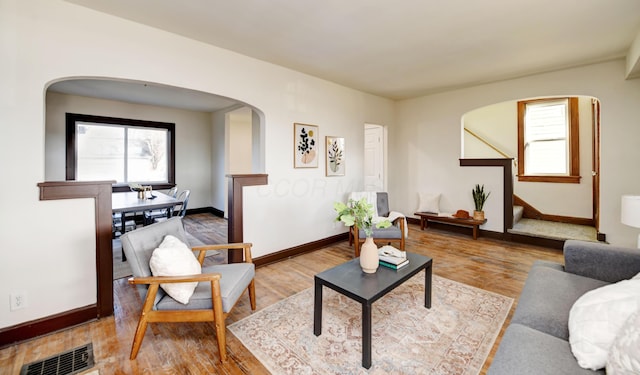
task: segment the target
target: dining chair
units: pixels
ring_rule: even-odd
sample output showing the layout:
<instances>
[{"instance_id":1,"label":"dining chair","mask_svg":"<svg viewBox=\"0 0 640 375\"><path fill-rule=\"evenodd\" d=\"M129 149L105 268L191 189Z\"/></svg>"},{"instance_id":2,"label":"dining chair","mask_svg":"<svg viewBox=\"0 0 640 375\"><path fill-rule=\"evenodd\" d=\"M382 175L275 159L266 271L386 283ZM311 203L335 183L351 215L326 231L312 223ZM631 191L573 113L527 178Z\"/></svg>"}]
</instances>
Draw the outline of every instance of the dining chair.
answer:
<instances>
[{"instance_id":1,"label":"dining chair","mask_svg":"<svg viewBox=\"0 0 640 375\"><path fill-rule=\"evenodd\" d=\"M149 225L127 233L121 237L123 247L131 266L133 277L129 279L129 283L136 286L141 298L144 302L131 349L130 359L135 359L143 341L148 323L171 322L214 322L220 361L225 362L227 358L226 345L226 330L225 319L246 289L247 290L252 311L256 309L255 282L255 267L252 261L251 251L252 243L238 243L196 246L191 249L199 255L193 254L199 264L203 264L207 251L214 250L243 249L244 263L219 264L210 266L202 266L202 274L175 276L152 276L150 262L154 252L169 234L188 245L186 234L180 217L175 217L165 221ZM198 282L197 287L186 304L177 301L164 291L164 284Z\"/></svg>"},{"instance_id":2,"label":"dining chair","mask_svg":"<svg viewBox=\"0 0 640 375\"><path fill-rule=\"evenodd\" d=\"M154 222L158 218L165 218L173 216L173 207L169 208L165 208L153 210L145 211L143 221L144 219L144 225L148 225ZM170 189L166 194L171 197L176 198L178 191L177 185Z\"/></svg>"},{"instance_id":3,"label":"dining chair","mask_svg":"<svg viewBox=\"0 0 640 375\"><path fill-rule=\"evenodd\" d=\"M125 232L131 231L136 229L136 225L135 220L131 219L132 220L127 220L127 216L120 212L116 212L112 214L112 230L113 238L117 238L118 234L122 235L122 221L124 217L125 223Z\"/></svg>"},{"instance_id":4,"label":"dining chair","mask_svg":"<svg viewBox=\"0 0 640 375\"><path fill-rule=\"evenodd\" d=\"M190 196L190 190L183 190L176 199L182 202L174 206L174 216L178 216L182 218L186 215L187 207Z\"/></svg>"},{"instance_id":5,"label":"dining chair","mask_svg":"<svg viewBox=\"0 0 640 375\"><path fill-rule=\"evenodd\" d=\"M181 202L173 207L171 212L173 217L179 217L184 218L185 214L186 216L187 207L190 195L190 190L185 190L180 193L176 199ZM153 222L159 222L166 221L168 217L158 217L153 220Z\"/></svg>"}]
</instances>

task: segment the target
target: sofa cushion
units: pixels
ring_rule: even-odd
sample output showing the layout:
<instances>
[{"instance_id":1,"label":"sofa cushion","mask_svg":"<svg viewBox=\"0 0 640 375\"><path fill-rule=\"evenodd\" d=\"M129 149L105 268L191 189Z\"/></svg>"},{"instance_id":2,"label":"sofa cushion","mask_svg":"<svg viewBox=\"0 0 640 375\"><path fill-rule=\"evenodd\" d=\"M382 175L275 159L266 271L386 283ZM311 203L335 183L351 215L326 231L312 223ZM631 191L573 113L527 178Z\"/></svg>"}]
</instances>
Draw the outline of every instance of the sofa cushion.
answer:
<instances>
[{"instance_id":1,"label":"sofa cushion","mask_svg":"<svg viewBox=\"0 0 640 375\"><path fill-rule=\"evenodd\" d=\"M569 312L575 301L586 292L607 285L607 282L588 278L564 272L549 267L537 266L531 269L520 297L512 321L544 332L567 341L569 334L568 328Z\"/></svg>"},{"instance_id":2,"label":"sofa cushion","mask_svg":"<svg viewBox=\"0 0 640 375\"><path fill-rule=\"evenodd\" d=\"M220 289L222 302L223 312L228 313L234 305L253 279L255 275L255 267L253 263L234 263L230 264L206 266L202 268L202 273L218 273L221 275L220 282ZM199 282L187 305L182 305L166 295L155 307L159 310L201 309L212 309L211 290L211 282Z\"/></svg>"},{"instance_id":3,"label":"sofa cushion","mask_svg":"<svg viewBox=\"0 0 640 375\"><path fill-rule=\"evenodd\" d=\"M570 311L568 325L570 334L569 341L572 351L581 367L593 369L599 369L605 367L610 347L620 329L634 312L640 309L640 279L631 279L612 284L587 292L576 301Z\"/></svg>"},{"instance_id":4,"label":"sofa cushion","mask_svg":"<svg viewBox=\"0 0 640 375\"><path fill-rule=\"evenodd\" d=\"M537 260L533 263L533 267L546 267L558 270L559 271L565 271L563 265L559 263L555 262L541 260Z\"/></svg>"},{"instance_id":5,"label":"sofa cushion","mask_svg":"<svg viewBox=\"0 0 640 375\"><path fill-rule=\"evenodd\" d=\"M604 374L604 371L593 372L579 367L571 352L568 342L558 338L522 325L512 323L505 331L502 340L486 375L557 375Z\"/></svg>"}]
</instances>

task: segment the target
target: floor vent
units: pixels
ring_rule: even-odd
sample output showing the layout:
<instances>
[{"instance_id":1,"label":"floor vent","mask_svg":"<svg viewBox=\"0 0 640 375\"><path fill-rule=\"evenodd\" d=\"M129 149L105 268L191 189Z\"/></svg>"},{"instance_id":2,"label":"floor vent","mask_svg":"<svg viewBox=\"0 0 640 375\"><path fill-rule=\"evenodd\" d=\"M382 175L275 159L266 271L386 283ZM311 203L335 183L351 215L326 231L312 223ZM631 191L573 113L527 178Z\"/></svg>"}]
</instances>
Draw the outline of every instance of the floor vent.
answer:
<instances>
[{"instance_id":1,"label":"floor vent","mask_svg":"<svg viewBox=\"0 0 640 375\"><path fill-rule=\"evenodd\" d=\"M58 354L42 360L23 365L20 375L71 375L88 369L94 366L94 359L92 342L83 346Z\"/></svg>"}]
</instances>

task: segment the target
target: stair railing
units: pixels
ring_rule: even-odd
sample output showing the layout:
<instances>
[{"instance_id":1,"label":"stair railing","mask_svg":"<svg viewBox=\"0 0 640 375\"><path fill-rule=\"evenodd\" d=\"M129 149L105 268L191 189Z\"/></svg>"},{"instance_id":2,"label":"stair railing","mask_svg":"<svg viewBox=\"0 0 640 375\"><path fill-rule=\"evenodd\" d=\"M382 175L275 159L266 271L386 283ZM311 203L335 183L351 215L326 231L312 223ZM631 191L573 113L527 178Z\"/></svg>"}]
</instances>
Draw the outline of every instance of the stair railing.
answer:
<instances>
[{"instance_id":1,"label":"stair railing","mask_svg":"<svg viewBox=\"0 0 640 375\"><path fill-rule=\"evenodd\" d=\"M492 149L505 158L513 159L514 167L517 167L517 159L508 155L508 154L504 152L492 144L487 140L470 130L465 127L464 131L468 133Z\"/></svg>"}]
</instances>

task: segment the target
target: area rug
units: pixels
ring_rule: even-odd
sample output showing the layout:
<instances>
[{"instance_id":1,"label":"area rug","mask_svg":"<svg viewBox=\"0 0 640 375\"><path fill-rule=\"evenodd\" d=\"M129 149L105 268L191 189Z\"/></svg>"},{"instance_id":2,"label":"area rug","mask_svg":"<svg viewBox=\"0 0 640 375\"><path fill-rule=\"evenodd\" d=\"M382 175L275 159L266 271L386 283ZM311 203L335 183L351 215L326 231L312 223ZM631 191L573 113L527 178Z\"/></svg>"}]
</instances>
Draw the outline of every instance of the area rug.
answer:
<instances>
[{"instance_id":1,"label":"area rug","mask_svg":"<svg viewBox=\"0 0 640 375\"><path fill-rule=\"evenodd\" d=\"M372 367L368 370L362 367L361 304L327 288L323 288L323 311L322 334L316 338L313 333L313 289L309 288L232 324L227 327L259 361L273 374L478 374L484 363L511 307L513 299L433 275L432 302L431 310L424 307L424 270L372 305Z\"/></svg>"}]
</instances>

